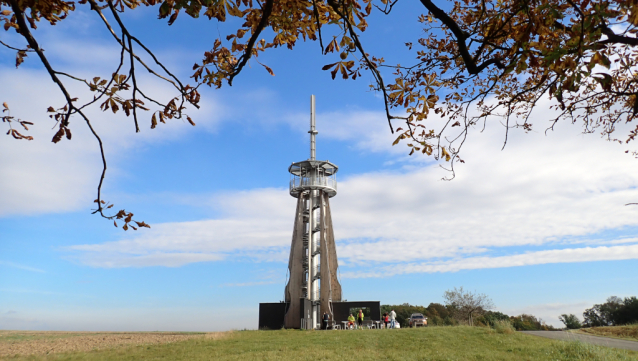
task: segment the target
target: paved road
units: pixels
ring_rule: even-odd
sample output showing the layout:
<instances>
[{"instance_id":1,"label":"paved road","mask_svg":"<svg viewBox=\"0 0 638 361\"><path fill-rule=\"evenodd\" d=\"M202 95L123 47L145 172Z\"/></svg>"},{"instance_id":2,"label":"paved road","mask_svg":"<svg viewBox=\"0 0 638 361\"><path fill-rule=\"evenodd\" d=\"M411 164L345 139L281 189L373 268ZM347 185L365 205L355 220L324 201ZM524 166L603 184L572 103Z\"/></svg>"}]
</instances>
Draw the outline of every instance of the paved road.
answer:
<instances>
[{"instance_id":1,"label":"paved road","mask_svg":"<svg viewBox=\"0 0 638 361\"><path fill-rule=\"evenodd\" d=\"M562 331L521 331L521 333L553 339L567 341L572 341L576 340L595 345L611 347L635 351L638 351L638 342L604 337L586 335L582 334Z\"/></svg>"}]
</instances>

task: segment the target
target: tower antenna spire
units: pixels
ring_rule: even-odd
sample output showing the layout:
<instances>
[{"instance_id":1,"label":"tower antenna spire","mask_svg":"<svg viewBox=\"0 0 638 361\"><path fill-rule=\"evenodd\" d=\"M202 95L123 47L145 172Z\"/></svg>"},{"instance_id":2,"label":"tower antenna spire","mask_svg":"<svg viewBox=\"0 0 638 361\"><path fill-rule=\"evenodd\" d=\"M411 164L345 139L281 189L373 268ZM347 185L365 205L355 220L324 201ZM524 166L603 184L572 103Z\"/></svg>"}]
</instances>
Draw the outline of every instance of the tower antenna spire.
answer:
<instances>
[{"instance_id":1,"label":"tower antenna spire","mask_svg":"<svg viewBox=\"0 0 638 361\"><path fill-rule=\"evenodd\" d=\"M311 94L311 98L310 121L310 160L315 160L316 158L316 142L315 137L317 133L319 132L315 130L315 96Z\"/></svg>"}]
</instances>

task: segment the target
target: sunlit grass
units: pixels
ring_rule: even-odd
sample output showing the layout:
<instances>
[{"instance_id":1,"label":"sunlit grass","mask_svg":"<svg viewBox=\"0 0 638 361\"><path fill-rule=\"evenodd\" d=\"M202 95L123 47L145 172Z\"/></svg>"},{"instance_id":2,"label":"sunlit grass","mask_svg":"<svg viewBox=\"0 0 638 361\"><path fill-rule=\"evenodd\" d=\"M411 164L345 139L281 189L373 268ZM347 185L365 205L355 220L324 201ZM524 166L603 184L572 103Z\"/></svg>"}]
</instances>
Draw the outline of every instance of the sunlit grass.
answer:
<instances>
[{"instance_id":1,"label":"sunlit grass","mask_svg":"<svg viewBox=\"0 0 638 361\"><path fill-rule=\"evenodd\" d=\"M214 339L204 337L163 345L144 345L89 352L10 358L20 360L210 360L492 360L638 360L638 353L583 344L578 342L563 342L517 333L501 333L489 328L471 327L429 327L418 329L338 331L306 331L292 330L270 331L245 331L235 332L226 337Z\"/></svg>"},{"instance_id":2,"label":"sunlit grass","mask_svg":"<svg viewBox=\"0 0 638 361\"><path fill-rule=\"evenodd\" d=\"M621 326L596 327L579 329L579 333L585 333L591 335L601 336L606 337L611 337L630 340L634 341L638 341L638 323L636 324Z\"/></svg>"}]
</instances>

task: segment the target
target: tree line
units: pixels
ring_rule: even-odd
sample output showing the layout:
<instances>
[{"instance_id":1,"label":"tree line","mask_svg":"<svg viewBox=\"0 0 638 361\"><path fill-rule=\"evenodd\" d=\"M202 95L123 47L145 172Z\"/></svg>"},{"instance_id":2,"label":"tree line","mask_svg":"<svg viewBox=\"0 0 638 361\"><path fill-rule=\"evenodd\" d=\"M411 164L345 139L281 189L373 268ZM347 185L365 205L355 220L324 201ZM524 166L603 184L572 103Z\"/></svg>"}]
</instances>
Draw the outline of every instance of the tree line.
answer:
<instances>
[{"instance_id":1,"label":"tree line","mask_svg":"<svg viewBox=\"0 0 638 361\"><path fill-rule=\"evenodd\" d=\"M446 304L430 303L427 307L414 305L406 303L399 305L381 305L381 313L389 313L392 309L397 314L396 319L402 327L408 327L408 321L412 313L422 313L428 320L428 325L439 326L447 326L464 325L490 327L494 327L498 322L507 321L517 330L553 330L554 328L535 316L527 314L512 316L493 310L495 307L491 299L485 294L467 291L462 287L446 291L443 296Z\"/></svg>"},{"instance_id":2,"label":"tree line","mask_svg":"<svg viewBox=\"0 0 638 361\"><path fill-rule=\"evenodd\" d=\"M607 299L605 303L597 304L583 312L583 320L582 324L579 319L573 314L565 314L561 315L560 319L568 329L575 329L584 327L618 326L638 323L638 299L636 296L626 297L623 299L616 296L612 296Z\"/></svg>"},{"instance_id":3,"label":"tree line","mask_svg":"<svg viewBox=\"0 0 638 361\"><path fill-rule=\"evenodd\" d=\"M528 314L521 314L514 317L494 310L494 304L487 295L479 293L467 291L461 287L446 291L443 296L445 304L431 303L426 307L413 305L406 303L399 305L381 305L381 313L388 313L393 309L396 313L396 319L402 327L407 327L410 316L414 313L420 313L427 317L429 325L442 326L468 325L473 326L494 327L498 323L508 321L517 331L526 330L554 330L553 326L547 324L539 318ZM618 326L638 323L638 298L634 296L622 298L612 296L607 299L605 303L597 304L583 312L583 323L573 314L561 314L558 319L569 329L577 329L583 327Z\"/></svg>"},{"instance_id":4,"label":"tree line","mask_svg":"<svg viewBox=\"0 0 638 361\"><path fill-rule=\"evenodd\" d=\"M469 325L467 321L454 307L448 306L438 303L431 303L426 307L406 303L399 305L381 305L381 314L394 310L397 314L396 319L402 327L408 327L408 321L411 314L416 313L420 313L427 317L428 325L437 326L446 326ZM554 330L554 327L545 323L542 319L530 314L523 314L512 316L496 311L485 311L481 315L474 318L473 325L481 327L494 327L498 321L509 321L517 331L526 330Z\"/></svg>"}]
</instances>

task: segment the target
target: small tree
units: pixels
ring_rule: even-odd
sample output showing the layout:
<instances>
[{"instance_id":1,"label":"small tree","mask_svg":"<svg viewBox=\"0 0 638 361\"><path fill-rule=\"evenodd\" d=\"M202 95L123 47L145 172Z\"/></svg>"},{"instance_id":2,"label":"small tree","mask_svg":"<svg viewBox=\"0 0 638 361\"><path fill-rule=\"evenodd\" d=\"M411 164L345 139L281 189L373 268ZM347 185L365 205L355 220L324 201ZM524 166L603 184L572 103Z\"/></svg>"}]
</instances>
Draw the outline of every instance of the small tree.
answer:
<instances>
[{"instance_id":1,"label":"small tree","mask_svg":"<svg viewBox=\"0 0 638 361\"><path fill-rule=\"evenodd\" d=\"M581 323L577 317L573 314L562 314L559 318L560 321L563 322L568 329L579 329L582 327Z\"/></svg>"},{"instance_id":2,"label":"small tree","mask_svg":"<svg viewBox=\"0 0 638 361\"><path fill-rule=\"evenodd\" d=\"M491 300L487 295L478 293L466 292L461 286L458 290L456 287L452 290L445 291L444 296L445 302L448 309L453 310L455 317L466 320L470 326L473 326L474 318L483 314L487 311L494 308L493 302Z\"/></svg>"}]
</instances>

